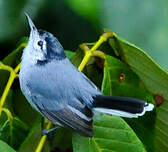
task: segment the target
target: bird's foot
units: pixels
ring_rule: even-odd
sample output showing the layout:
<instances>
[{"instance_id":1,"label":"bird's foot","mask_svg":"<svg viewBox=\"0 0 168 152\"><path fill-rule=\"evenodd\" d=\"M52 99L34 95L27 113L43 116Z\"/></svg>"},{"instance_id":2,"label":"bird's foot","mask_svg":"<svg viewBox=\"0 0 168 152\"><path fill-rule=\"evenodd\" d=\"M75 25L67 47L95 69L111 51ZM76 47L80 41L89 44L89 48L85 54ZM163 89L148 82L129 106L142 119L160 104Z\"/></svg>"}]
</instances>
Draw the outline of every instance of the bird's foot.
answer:
<instances>
[{"instance_id":1,"label":"bird's foot","mask_svg":"<svg viewBox=\"0 0 168 152\"><path fill-rule=\"evenodd\" d=\"M44 135L48 135L57 129L61 127L60 126L56 126L56 127L49 129L50 130L44 129L42 132L42 137Z\"/></svg>"}]
</instances>

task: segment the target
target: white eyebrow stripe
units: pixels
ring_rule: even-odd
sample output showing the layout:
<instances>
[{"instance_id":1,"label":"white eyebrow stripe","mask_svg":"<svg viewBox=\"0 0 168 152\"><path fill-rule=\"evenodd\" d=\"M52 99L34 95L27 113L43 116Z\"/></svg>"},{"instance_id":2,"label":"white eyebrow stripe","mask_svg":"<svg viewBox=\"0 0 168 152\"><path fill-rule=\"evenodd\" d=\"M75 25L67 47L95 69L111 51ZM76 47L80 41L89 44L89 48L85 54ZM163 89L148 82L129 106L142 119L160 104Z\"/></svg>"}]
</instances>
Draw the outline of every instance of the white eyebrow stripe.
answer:
<instances>
[{"instance_id":1,"label":"white eyebrow stripe","mask_svg":"<svg viewBox=\"0 0 168 152\"><path fill-rule=\"evenodd\" d=\"M76 114L83 119L87 121L91 121L93 119L88 117L87 116L78 110L73 107L68 105L68 106L72 112Z\"/></svg>"}]
</instances>

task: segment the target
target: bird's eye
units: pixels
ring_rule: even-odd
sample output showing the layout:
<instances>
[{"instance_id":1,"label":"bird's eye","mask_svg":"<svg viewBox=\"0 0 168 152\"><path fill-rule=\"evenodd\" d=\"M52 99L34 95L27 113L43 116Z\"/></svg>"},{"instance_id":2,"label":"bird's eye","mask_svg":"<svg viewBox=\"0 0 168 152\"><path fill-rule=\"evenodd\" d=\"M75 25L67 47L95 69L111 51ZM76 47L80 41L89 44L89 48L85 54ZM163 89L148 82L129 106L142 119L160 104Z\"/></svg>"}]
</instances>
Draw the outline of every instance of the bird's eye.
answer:
<instances>
[{"instance_id":1,"label":"bird's eye","mask_svg":"<svg viewBox=\"0 0 168 152\"><path fill-rule=\"evenodd\" d=\"M42 42L41 40L36 43L41 47L43 46L43 40Z\"/></svg>"}]
</instances>

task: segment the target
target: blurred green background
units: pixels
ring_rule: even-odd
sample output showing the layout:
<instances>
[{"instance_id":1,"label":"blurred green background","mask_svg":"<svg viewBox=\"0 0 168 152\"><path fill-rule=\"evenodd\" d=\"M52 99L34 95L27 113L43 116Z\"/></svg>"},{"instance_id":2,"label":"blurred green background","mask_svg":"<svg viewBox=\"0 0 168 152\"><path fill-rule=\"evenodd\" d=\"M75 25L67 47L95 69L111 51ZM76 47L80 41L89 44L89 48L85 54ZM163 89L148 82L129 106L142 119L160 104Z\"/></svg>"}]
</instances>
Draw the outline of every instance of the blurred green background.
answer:
<instances>
[{"instance_id":1,"label":"blurred green background","mask_svg":"<svg viewBox=\"0 0 168 152\"><path fill-rule=\"evenodd\" d=\"M168 63L167 59L168 55L168 0L132 0L134 1L126 0L78 0L11 0L0 0L0 60L13 50L21 37L29 35L29 29L24 14L25 11L30 15L38 28L44 29L54 34L62 44L65 49L70 50L75 50L80 43L96 41L105 28L111 29L114 33L115 32L120 36L135 44L149 53L162 67L168 71Z\"/></svg>"}]
</instances>

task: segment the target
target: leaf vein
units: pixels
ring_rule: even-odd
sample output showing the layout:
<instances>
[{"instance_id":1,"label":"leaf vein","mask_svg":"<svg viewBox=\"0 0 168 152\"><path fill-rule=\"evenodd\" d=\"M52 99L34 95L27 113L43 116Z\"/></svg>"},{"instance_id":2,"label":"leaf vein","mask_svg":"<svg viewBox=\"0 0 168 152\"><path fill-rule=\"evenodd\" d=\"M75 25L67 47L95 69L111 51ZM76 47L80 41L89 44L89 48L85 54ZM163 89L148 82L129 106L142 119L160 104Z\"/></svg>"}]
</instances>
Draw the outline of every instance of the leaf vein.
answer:
<instances>
[{"instance_id":1,"label":"leaf vein","mask_svg":"<svg viewBox=\"0 0 168 152\"><path fill-rule=\"evenodd\" d=\"M136 142L130 143L130 141L125 141L127 142L118 140L112 139L108 139L100 137L96 137L93 139L98 140L104 140L105 141L106 140L119 143L123 144L127 144L132 145L139 144L139 142Z\"/></svg>"},{"instance_id":2,"label":"leaf vein","mask_svg":"<svg viewBox=\"0 0 168 152\"><path fill-rule=\"evenodd\" d=\"M129 132L131 132L129 129L125 129L124 127L123 129L117 128L113 128L112 126L112 128L105 126L95 125L95 127L104 128L117 130Z\"/></svg>"}]
</instances>

